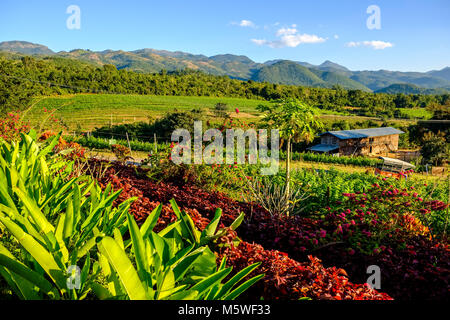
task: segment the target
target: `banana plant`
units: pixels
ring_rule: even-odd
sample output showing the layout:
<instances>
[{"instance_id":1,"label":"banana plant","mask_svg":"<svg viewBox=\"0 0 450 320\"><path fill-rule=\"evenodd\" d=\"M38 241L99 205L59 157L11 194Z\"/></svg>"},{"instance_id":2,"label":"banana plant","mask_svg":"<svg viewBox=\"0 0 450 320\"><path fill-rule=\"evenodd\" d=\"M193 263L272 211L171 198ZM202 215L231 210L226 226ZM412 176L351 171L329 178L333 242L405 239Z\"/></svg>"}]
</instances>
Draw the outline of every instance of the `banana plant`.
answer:
<instances>
[{"instance_id":1,"label":"banana plant","mask_svg":"<svg viewBox=\"0 0 450 320\"><path fill-rule=\"evenodd\" d=\"M210 244L227 233L228 229L235 230L241 224L244 219L244 213L241 213L230 226L230 227L217 230L222 215L222 211L220 208L216 209L214 218L210 222L205 228L202 232L198 231L195 226L190 216L184 212L181 211L174 199L171 199L170 202L175 213L177 217L180 222L178 229L183 237L189 241L197 246L207 245ZM235 239L235 245L238 245L240 239Z\"/></svg>"},{"instance_id":2,"label":"banana plant","mask_svg":"<svg viewBox=\"0 0 450 320\"><path fill-rule=\"evenodd\" d=\"M224 278L230 274L232 267L226 267L226 258L217 268L215 254L205 245L187 242L183 232L188 231L181 226L189 220L186 213L180 211L178 220L157 233L152 230L161 211L160 205L149 216L139 229L132 215L127 214L128 226L131 239L124 241L120 232L117 228L113 237L104 237L98 244L99 259L103 274L106 280L106 285L93 284L93 290L99 299L135 299L139 300L154 299L174 300L187 299L193 300L206 299L234 299L265 275L261 274L246 281L236 287L239 282L257 268L259 264L254 264L240 271L228 281L223 283ZM176 203L172 201L173 210L177 210ZM187 229L199 233L193 226ZM134 263L128 256L134 257Z\"/></svg>"},{"instance_id":3,"label":"banana plant","mask_svg":"<svg viewBox=\"0 0 450 320\"><path fill-rule=\"evenodd\" d=\"M23 135L20 144L2 145L0 151L0 226L20 248L19 253L15 255L3 245L0 248L0 273L6 280L18 297L26 299L32 297L32 291L40 298L83 299L90 292L89 282L99 271L99 265L95 261L91 263L90 251L95 248L96 242L106 235L113 235L114 229L126 230L126 214L134 198L129 199L114 208L113 203L118 197L121 191L113 192L109 184L103 192L96 183L82 177L66 180L58 180L45 169L59 167L47 164L48 151L53 149L54 141L44 145L43 151L31 136ZM72 270L74 266L83 266L79 275L81 286L80 290L68 289L67 280L71 275L67 273ZM44 194L35 186L41 186L49 192Z\"/></svg>"},{"instance_id":4,"label":"banana plant","mask_svg":"<svg viewBox=\"0 0 450 320\"><path fill-rule=\"evenodd\" d=\"M134 197L112 207L121 190L113 192L110 184L103 190L87 177L70 178L70 164L51 153L59 136L42 144L37 143L35 133L22 136L21 142L9 144L0 141L0 230L3 234L2 238L10 237L0 245L0 274L6 281L13 292L21 299L82 299L92 292L100 298L121 299L234 299L264 275L258 275L234 288L245 277L258 266L252 265L238 273L224 284L223 280L232 270L225 267L225 259L217 269L215 255L206 244L220 237L225 231L216 231L222 211L216 211L216 216L208 227L201 234L195 227L191 218L172 201L178 220L156 234L153 230L161 212L161 206L157 207L140 228L128 211ZM74 267L78 285L72 284ZM230 228L234 228L243 220L241 216ZM130 235L130 239L122 239L126 233ZM134 258L134 265L129 258Z\"/></svg>"}]
</instances>

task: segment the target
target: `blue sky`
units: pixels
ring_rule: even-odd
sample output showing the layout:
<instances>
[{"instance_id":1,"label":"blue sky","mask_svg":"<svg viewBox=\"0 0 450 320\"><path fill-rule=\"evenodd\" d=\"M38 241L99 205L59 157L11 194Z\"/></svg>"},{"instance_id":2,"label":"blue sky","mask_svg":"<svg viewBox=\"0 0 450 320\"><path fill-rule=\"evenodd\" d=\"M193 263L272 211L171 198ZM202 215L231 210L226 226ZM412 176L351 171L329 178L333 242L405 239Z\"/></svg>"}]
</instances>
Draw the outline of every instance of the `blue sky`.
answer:
<instances>
[{"instance_id":1,"label":"blue sky","mask_svg":"<svg viewBox=\"0 0 450 320\"><path fill-rule=\"evenodd\" d=\"M44 1L1 0L0 5L0 41L21 40L43 44L55 51L79 48L95 50L115 49L132 50L148 48L182 51L210 56L225 53L245 55L258 62L276 59L287 59L318 64L328 60L341 64L352 70L374 70L383 69L405 71L426 71L450 66L450 0L392 0L292 1L236 0L220 1L153 0L101 1L70 0ZM78 5L81 11L81 28L72 30L66 28L66 20L70 17L65 11L69 5ZM370 15L366 11L371 4L380 8L381 29L368 29L366 22Z\"/></svg>"}]
</instances>

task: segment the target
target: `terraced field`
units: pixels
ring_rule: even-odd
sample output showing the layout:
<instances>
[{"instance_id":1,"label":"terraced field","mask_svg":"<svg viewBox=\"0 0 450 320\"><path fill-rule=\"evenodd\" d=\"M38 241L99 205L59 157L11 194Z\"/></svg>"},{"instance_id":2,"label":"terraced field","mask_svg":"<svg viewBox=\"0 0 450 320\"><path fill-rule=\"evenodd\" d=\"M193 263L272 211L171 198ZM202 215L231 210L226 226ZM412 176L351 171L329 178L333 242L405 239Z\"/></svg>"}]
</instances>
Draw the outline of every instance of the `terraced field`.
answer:
<instances>
[{"instance_id":1,"label":"terraced field","mask_svg":"<svg viewBox=\"0 0 450 320\"><path fill-rule=\"evenodd\" d=\"M260 104L267 104L271 102L261 100L220 97L169 96L131 95L93 94L78 94L43 98L32 106L24 115L25 119L29 120L33 126L41 126L51 129L54 125L50 119L50 113L67 125L69 131L78 129L87 130L109 124L120 124L141 121L149 121L149 119L161 117L164 113L179 110L189 111L195 108L199 108L210 112L218 102L227 104L235 117L252 119L258 117L259 113L255 108ZM343 116L326 110L320 110L320 114ZM235 108L239 109L239 114L234 113ZM52 112L44 112L45 109Z\"/></svg>"}]
</instances>

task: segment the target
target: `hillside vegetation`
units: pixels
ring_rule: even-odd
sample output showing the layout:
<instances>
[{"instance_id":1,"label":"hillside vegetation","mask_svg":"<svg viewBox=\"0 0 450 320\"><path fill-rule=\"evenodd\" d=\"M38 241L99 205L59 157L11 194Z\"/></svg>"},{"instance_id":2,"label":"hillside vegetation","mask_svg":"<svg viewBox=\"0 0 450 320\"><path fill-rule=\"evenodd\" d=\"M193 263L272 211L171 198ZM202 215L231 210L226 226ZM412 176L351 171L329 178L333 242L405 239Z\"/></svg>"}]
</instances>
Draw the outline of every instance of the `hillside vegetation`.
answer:
<instances>
[{"instance_id":1,"label":"hillside vegetation","mask_svg":"<svg viewBox=\"0 0 450 320\"><path fill-rule=\"evenodd\" d=\"M45 46L23 41L10 41L8 42L0 42L0 51L18 53L28 55L63 57L63 58L74 59L92 64L98 67L108 64L114 65L119 70L124 69L141 73L155 73L165 70L169 72L190 69L220 76L225 75L236 79L247 80L266 81L274 83L319 87L331 87L338 84L344 88L371 91L380 90L393 84L404 83L413 84L425 88L442 88L448 92L450 88L449 68L427 72L403 72L382 70L374 71L352 71L343 66L328 60L319 65L298 61L274 60L263 63L258 63L243 55L223 54L208 57L204 55L175 51L157 50L148 48L131 51L115 50L94 51L81 49L77 49L69 51L54 52Z\"/></svg>"},{"instance_id":2,"label":"hillside vegetation","mask_svg":"<svg viewBox=\"0 0 450 320\"><path fill-rule=\"evenodd\" d=\"M296 98L324 111L328 110L334 113L351 112L356 115L369 116L383 116L392 118L400 115L398 108L423 108L435 105L444 105L450 101L450 94L436 95L418 94L414 95L373 93L356 90L346 90L339 86L331 88L316 88L288 85L279 85L266 82L246 81L231 79L227 76L215 76L192 70L146 74L117 69L111 65L97 66L77 60L58 57L37 58L6 53L0 56L0 100L1 112L28 108L36 97L80 93L98 93L179 96L203 96L251 99L266 101L287 98Z\"/></svg>"}]
</instances>

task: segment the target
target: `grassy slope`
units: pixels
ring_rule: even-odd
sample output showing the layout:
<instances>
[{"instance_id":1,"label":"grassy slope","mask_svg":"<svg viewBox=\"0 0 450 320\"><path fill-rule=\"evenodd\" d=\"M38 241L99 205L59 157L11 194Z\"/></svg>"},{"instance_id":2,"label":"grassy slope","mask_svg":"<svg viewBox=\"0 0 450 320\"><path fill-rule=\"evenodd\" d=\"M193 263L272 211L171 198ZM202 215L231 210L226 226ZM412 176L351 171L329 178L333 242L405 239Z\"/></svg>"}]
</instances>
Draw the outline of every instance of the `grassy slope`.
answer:
<instances>
[{"instance_id":1,"label":"grassy slope","mask_svg":"<svg viewBox=\"0 0 450 320\"><path fill-rule=\"evenodd\" d=\"M237 107L242 113L242 115L250 117L257 115L256 106L262 103L268 103L263 101L237 98L203 97L161 96L119 95L111 95L80 94L76 95L70 95L44 98L25 114L25 119L30 120L33 125L39 125L48 114L43 112L44 107L50 110L56 109L55 116L62 119L68 125L70 129L76 129L78 124L83 129L89 129L98 126L110 124L112 118L113 124L117 124L138 121L148 121L149 117L159 117L176 109L182 111L188 111L195 108L210 109L214 107L216 103L220 102L228 104L231 112ZM45 125L47 127L51 125L48 120Z\"/></svg>"},{"instance_id":2,"label":"grassy slope","mask_svg":"<svg viewBox=\"0 0 450 320\"><path fill-rule=\"evenodd\" d=\"M139 121L148 121L150 117L159 117L176 109L187 111L197 108L210 110L219 102L226 103L233 115L237 116L234 111L238 107L240 118L255 118L260 115L256 108L259 104L268 104L268 101L237 98L214 97L172 96L128 95L94 94L78 94L44 98L25 113L25 119L30 121L32 125L38 127L44 122L43 128L53 128L53 124L50 120L44 121L49 114L43 112L44 108L48 110L55 110L54 115L68 125L70 131L78 129L87 130L92 128L110 124L112 117L112 124L118 124ZM333 114L332 111L322 110L322 114Z\"/></svg>"}]
</instances>

